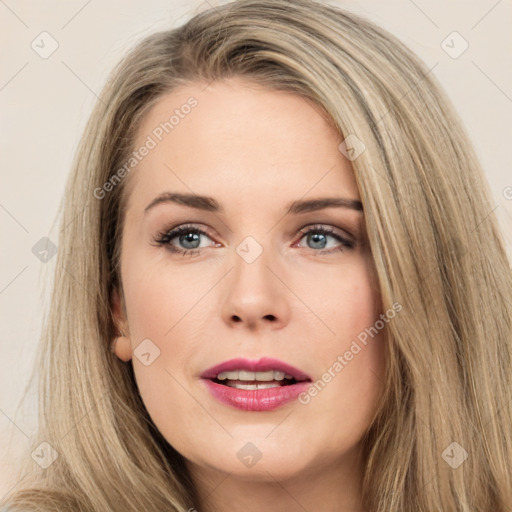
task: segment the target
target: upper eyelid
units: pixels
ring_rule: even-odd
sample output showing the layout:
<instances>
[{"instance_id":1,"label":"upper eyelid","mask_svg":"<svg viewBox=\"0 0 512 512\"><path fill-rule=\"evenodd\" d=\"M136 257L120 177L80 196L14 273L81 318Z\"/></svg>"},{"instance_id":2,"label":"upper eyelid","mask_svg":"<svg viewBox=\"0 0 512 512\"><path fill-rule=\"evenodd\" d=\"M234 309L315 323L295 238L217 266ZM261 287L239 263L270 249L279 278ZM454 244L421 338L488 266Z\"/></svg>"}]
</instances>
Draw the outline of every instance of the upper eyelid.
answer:
<instances>
[{"instance_id":1,"label":"upper eyelid","mask_svg":"<svg viewBox=\"0 0 512 512\"><path fill-rule=\"evenodd\" d=\"M316 224L311 224L304 227L299 230L299 233L306 233L317 230L320 231L327 231L327 234L336 235L349 238L355 238L355 236L351 235L348 231L338 227L334 226L315 223Z\"/></svg>"}]
</instances>

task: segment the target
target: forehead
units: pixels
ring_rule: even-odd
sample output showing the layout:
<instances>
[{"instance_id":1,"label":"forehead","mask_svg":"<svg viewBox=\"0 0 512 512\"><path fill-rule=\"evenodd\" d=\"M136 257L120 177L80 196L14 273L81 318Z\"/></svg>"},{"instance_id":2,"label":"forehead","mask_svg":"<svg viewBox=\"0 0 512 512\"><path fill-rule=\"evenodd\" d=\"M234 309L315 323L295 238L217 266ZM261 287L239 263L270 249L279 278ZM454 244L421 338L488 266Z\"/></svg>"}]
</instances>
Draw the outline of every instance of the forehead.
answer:
<instances>
[{"instance_id":1,"label":"forehead","mask_svg":"<svg viewBox=\"0 0 512 512\"><path fill-rule=\"evenodd\" d=\"M350 163L337 148L343 138L320 107L296 94L268 89L240 78L236 78L210 84L193 83L163 95L145 116L136 134L134 149L149 147L128 178L129 204L139 200L149 201L152 196L165 190L191 192L233 200L238 199L237 206L243 208L243 202L263 206L257 199L265 197L288 202L309 193L313 195L338 192L349 197L358 198L358 191Z\"/></svg>"}]
</instances>

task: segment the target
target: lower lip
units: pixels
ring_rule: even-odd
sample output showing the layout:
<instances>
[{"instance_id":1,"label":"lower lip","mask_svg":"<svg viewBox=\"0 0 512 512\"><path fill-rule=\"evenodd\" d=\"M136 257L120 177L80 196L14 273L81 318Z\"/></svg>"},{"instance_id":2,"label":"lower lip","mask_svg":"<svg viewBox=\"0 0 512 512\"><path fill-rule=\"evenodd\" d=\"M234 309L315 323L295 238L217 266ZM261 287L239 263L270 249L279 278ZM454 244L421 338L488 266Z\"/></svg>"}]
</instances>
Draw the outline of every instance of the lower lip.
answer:
<instances>
[{"instance_id":1,"label":"lower lip","mask_svg":"<svg viewBox=\"0 0 512 512\"><path fill-rule=\"evenodd\" d=\"M209 379L203 379L208 389L213 396L221 402L225 404L241 410L250 411L270 411L278 408L296 399L303 392L308 388L311 382L299 382L294 384L263 389L253 390L249 390L239 389L225 385L219 384Z\"/></svg>"}]
</instances>

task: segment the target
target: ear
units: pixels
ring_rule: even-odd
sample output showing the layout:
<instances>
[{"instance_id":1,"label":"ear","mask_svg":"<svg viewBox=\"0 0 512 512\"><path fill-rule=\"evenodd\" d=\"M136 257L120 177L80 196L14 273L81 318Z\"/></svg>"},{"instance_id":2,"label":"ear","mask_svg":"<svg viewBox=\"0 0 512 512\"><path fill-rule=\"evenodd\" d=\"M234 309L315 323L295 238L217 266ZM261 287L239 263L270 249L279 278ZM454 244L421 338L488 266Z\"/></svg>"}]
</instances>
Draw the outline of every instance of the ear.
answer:
<instances>
[{"instance_id":1,"label":"ear","mask_svg":"<svg viewBox=\"0 0 512 512\"><path fill-rule=\"evenodd\" d=\"M117 357L123 361L126 362L130 361L132 357L131 341L129 336L127 316L124 301L117 288L113 291L112 302L112 309L114 321L118 335L112 342L112 348Z\"/></svg>"}]
</instances>

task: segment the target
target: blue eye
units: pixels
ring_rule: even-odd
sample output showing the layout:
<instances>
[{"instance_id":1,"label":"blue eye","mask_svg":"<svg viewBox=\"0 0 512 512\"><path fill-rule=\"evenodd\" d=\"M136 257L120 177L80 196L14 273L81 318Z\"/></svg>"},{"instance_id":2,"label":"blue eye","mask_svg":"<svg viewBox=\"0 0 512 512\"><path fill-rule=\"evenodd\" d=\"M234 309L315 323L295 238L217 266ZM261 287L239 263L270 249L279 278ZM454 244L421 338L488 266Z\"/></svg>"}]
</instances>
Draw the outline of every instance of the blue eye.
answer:
<instances>
[{"instance_id":1,"label":"blue eye","mask_svg":"<svg viewBox=\"0 0 512 512\"><path fill-rule=\"evenodd\" d=\"M199 246L201 241L201 236L209 237L206 232L194 226L183 225L174 229L159 234L156 242L161 245L166 245L168 249L172 252L180 254L184 256L187 254L192 255L201 253ZM183 245L181 247L177 247L171 242L175 239L178 239L178 243Z\"/></svg>"},{"instance_id":2,"label":"blue eye","mask_svg":"<svg viewBox=\"0 0 512 512\"><path fill-rule=\"evenodd\" d=\"M308 242L312 244L309 248L320 249L322 253L326 253L336 252L348 249L352 249L355 247L355 243L332 229L321 226L313 226L306 229L300 230L303 235L301 239L306 238ZM325 251L329 238L337 240L340 244L339 246L332 247Z\"/></svg>"},{"instance_id":3,"label":"blue eye","mask_svg":"<svg viewBox=\"0 0 512 512\"><path fill-rule=\"evenodd\" d=\"M193 225L182 225L170 230L159 233L155 241L158 245L165 246L169 250L174 253L182 255L199 255L202 249L209 245L201 247L201 237L205 237L211 240L210 236L205 231L200 229ZM299 231L303 235L299 240L306 238L310 248L321 254L327 254L355 248L356 243L348 238L329 228L315 225ZM335 240L339 243L333 247L327 247L330 238ZM216 244L217 247L222 244Z\"/></svg>"}]
</instances>

